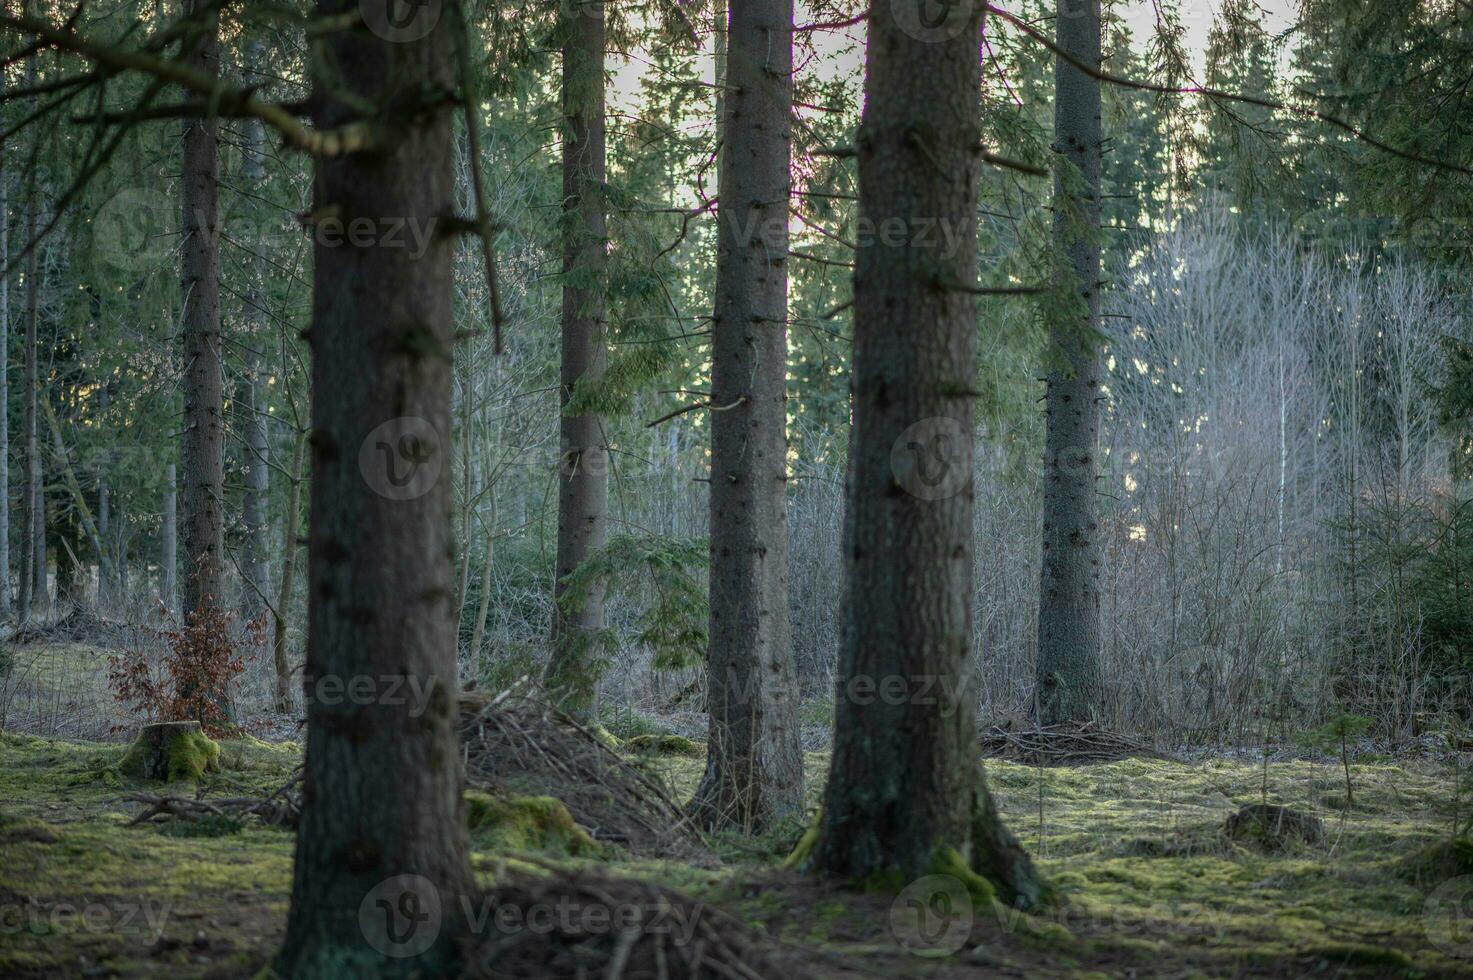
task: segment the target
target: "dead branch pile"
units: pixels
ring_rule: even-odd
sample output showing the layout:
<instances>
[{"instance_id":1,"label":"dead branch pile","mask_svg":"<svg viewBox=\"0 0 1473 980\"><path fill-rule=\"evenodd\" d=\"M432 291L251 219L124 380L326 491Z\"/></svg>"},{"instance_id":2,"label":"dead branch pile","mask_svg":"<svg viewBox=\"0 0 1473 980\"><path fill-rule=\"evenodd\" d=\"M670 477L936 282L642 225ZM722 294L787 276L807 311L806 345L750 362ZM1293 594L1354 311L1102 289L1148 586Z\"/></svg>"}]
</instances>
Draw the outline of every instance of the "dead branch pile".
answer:
<instances>
[{"instance_id":1,"label":"dead branch pile","mask_svg":"<svg viewBox=\"0 0 1473 980\"><path fill-rule=\"evenodd\" d=\"M129 824L160 823L175 819L190 821L213 819L241 820L252 815L268 825L295 828L299 820L301 809L300 785L303 771L299 768L287 782L267 795L209 799L139 793L128 794L124 799L147 806Z\"/></svg>"},{"instance_id":2,"label":"dead branch pile","mask_svg":"<svg viewBox=\"0 0 1473 980\"><path fill-rule=\"evenodd\" d=\"M644 856L699 858L706 852L699 836L677 803L655 778L611 749L590 730L531 694L523 683L493 696L474 691L461 694L460 721L464 764L468 786L500 794L553 796L562 801L578 823L597 840L616 843Z\"/></svg>"},{"instance_id":3,"label":"dead branch pile","mask_svg":"<svg viewBox=\"0 0 1473 980\"><path fill-rule=\"evenodd\" d=\"M1105 730L1090 722L1023 728L1010 722L985 729L979 737L983 757L997 758L1033 765L1054 766L1077 765L1114 761L1135 757L1162 759L1169 758L1131 737Z\"/></svg>"},{"instance_id":4,"label":"dead branch pile","mask_svg":"<svg viewBox=\"0 0 1473 980\"><path fill-rule=\"evenodd\" d=\"M467 975L492 980L549 980L573 977L676 980L767 980L784 975L772 965L759 940L734 919L701 902L652 883L590 875L555 874L547 877L524 874L513 876L484 896L485 928L472 940Z\"/></svg>"}]
</instances>

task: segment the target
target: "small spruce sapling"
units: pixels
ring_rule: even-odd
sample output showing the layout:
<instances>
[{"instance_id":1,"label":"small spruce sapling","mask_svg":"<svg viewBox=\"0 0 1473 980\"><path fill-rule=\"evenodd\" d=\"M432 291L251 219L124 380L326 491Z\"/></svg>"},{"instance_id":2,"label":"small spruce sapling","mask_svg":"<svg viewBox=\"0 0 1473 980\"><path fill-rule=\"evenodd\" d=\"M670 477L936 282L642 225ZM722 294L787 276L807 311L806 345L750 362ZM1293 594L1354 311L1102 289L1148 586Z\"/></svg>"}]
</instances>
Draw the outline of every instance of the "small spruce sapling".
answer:
<instances>
[{"instance_id":1,"label":"small spruce sapling","mask_svg":"<svg viewBox=\"0 0 1473 980\"><path fill-rule=\"evenodd\" d=\"M1338 751L1344 772L1346 789L1346 811L1353 808L1353 791L1349 761L1349 743L1367 732L1373 724L1373 719L1346 712L1342 712L1326 724L1303 734L1299 740L1304 747L1329 752Z\"/></svg>"}]
</instances>

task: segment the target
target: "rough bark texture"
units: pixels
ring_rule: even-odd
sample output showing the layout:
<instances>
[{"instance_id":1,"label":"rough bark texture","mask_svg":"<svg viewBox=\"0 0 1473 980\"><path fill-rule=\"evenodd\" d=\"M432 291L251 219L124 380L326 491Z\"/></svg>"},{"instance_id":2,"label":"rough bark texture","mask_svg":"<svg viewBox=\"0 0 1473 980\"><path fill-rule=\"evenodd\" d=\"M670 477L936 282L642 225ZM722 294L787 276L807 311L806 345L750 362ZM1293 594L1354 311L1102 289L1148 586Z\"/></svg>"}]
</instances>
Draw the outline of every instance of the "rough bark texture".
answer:
<instances>
[{"instance_id":1,"label":"rough bark texture","mask_svg":"<svg viewBox=\"0 0 1473 980\"><path fill-rule=\"evenodd\" d=\"M182 178L182 333L184 384L184 421L181 445L183 484L180 504L181 534L185 562L181 608L187 620L219 607L223 599L223 477L224 463L223 384L220 351L220 325L218 247L218 142L214 118L187 118L183 132L184 154ZM202 15L198 30L185 44L185 62L213 76L218 70L218 26L212 10ZM186 11L209 7L200 0L188 0Z\"/></svg>"},{"instance_id":2,"label":"rough bark texture","mask_svg":"<svg viewBox=\"0 0 1473 980\"><path fill-rule=\"evenodd\" d=\"M1068 319L1050 324L1051 344L1058 361L1047 371L1046 426L1041 576L1037 652L1037 704L1043 724L1098 719L1100 701L1100 554L1097 539L1097 434L1101 388L1099 355L1095 338L1100 324L1100 248L1097 233L1100 217L1101 102L1099 81L1056 57L1055 145L1066 166L1056 175L1053 235L1079 291L1086 311L1084 321ZM1058 0L1057 44L1086 65L1100 67L1100 0Z\"/></svg>"},{"instance_id":3,"label":"rough bark texture","mask_svg":"<svg viewBox=\"0 0 1473 980\"><path fill-rule=\"evenodd\" d=\"M719 244L713 325L710 515L710 622L708 662L709 748L706 771L690 808L704 827L760 830L783 817L802 817L803 779L788 613L788 546L786 522L786 351L788 212L791 142L792 0L752 0L731 4L727 40L725 116L720 125L724 146L720 166Z\"/></svg>"},{"instance_id":4,"label":"rough bark texture","mask_svg":"<svg viewBox=\"0 0 1473 980\"><path fill-rule=\"evenodd\" d=\"M456 681L449 447L453 310L453 236L437 234L420 257L377 234L368 246L320 235L313 249L312 390L306 769L287 937L274 969L292 979L453 975L461 911L473 888L463 816L462 783L455 727ZM318 220L431 227L454 211L452 103L442 95L454 91L450 17L441 17L423 38L390 41L369 29L329 34L324 57L336 74L314 85L313 125L324 132L356 120L359 104L378 105L385 132L380 147L317 160L312 215ZM384 477L437 464L440 477L422 481L407 497ZM321 0L316 11L326 20L360 9L354 0ZM361 7L369 25L388 23L387 0L372 0ZM395 460L372 452L417 437L418 451ZM396 439L373 430L396 420L417 419ZM423 920L437 906L444 914Z\"/></svg>"},{"instance_id":5,"label":"rough bark texture","mask_svg":"<svg viewBox=\"0 0 1473 980\"><path fill-rule=\"evenodd\" d=\"M561 361L561 404L566 408L578 381L601 378L606 364L605 309L603 292L607 236L603 184L605 177L605 24L602 0L572 0L563 22L563 191L564 229ZM545 680L573 714L586 714L592 707L598 683L591 637L604 626L602 583L593 584L584 595L570 597L563 582L589 555L603 546L606 537L608 457L602 419L595 413L568 415L565 409L560 422L559 512L552 647Z\"/></svg>"},{"instance_id":6,"label":"rough bark texture","mask_svg":"<svg viewBox=\"0 0 1473 980\"><path fill-rule=\"evenodd\" d=\"M854 278L853 411L843 550L845 565L835 742L822 816L806 862L812 870L848 879L902 883L963 862L991 880L1002 899L1026 907L1042 903L1046 892L1025 854L1000 822L987 790L979 758L969 675L974 550L972 444L977 338L975 296L966 290L975 282L977 178L980 147L980 26L969 8L954 8L945 31L896 20L906 7L876 1L870 8L865 107L857 142L861 225L877 232L860 241ZM960 248L944 249L936 229L949 229Z\"/></svg>"},{"instance_id":7,"label":"rough bark texture","mask_svg":"<svg viewBox=\"0 0 1473 980\"><path fill-rule=\"evenodd\" d=\"M266 271L264 251L259 250L249 261L249 277L246 286L246 315L249 331L244 343L247 349L245 375L241 382L241 405L239 416L244 427L244 455L245 485L242 500L242 574L245 579L241 607L242 617L247 623L262 618L266 612L269 575L267 509L269 483L267 414L265 410L261 348L265 342L267 330L264 289ZM263 180L262 156L264 152L262 125L257 119L245 122L247 142L243 156L243 175L247 185L259 193ZM252 65L258 64L262 56L258 42L250 47Z\"/></svg>"}]
</instances>

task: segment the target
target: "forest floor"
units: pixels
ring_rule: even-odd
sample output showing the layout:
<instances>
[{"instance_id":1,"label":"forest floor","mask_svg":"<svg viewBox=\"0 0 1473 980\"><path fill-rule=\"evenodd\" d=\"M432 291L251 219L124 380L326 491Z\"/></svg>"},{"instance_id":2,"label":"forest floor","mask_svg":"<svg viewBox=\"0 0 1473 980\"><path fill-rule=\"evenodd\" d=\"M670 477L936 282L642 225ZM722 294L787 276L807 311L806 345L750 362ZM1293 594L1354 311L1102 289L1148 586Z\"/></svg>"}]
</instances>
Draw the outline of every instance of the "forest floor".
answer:
<instances>
[{"instance_id":1,"label":"forest floor","mask_svg":"<svg viewBox=\"0 0 1473 980\"><path fill-rule=\"evenodd\" d=\"M859 892L780 869L792 837L713 840L716 859L704 867L618 855L572 856L560 842L519 844L532 849L523 862L500 839L472 834L477 872L488 883L508 867L586 869L658 881L737 917L762 936L784 974L795 977L1250 977L1473 976L1473 854L1446 848L1458 801L1452 763L1432 758L1380 759L1363 756L1352 762L1353 806L1346 807L1345 778L1338 761L1205 759L1189 763L1139 759L1071 768L1036 768L990 760L986 767L1003 815L1068 899L1058 911L1035 919L994 908L950 917L943 936L916 937L892 895ZM293 834L253 823L128 825L141 806L122 799L134 786L113 769L125 746L118 742L55 739L0 733L0 977L246 977L258 973L282 938L290 886ZM300 761L299 745L246 738L223 741L221 772L169 792L208 798L266 792L280 785ZM1224 839L1218 831L1227 815L1264 797L1322 817L1326 841L1269 851ZM698 753L641 756L678 796L690 794L704 764ZM810 787L815 799L828 759L818 751L808 755Z\"/></svg>"}]
</instances>

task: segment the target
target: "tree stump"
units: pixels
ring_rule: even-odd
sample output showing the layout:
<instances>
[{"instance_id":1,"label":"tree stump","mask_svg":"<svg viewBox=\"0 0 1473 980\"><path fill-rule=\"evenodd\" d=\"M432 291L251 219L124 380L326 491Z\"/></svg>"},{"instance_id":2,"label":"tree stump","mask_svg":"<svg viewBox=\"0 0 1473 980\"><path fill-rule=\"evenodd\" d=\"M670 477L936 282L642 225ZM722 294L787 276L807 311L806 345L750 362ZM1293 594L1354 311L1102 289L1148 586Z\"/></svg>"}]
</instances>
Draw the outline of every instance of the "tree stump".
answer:
<instances>
[{"instance_id":1,"label":"tree stump","mask_svg":"<svg viewBox=\"0 0 1473 980\"><path fill-rule=\"evenodd\" d=\"M1317 817L1277 805L1260 803L1243 805L1238 811L1227 818L1223 828L1224 833L1233 840L1255 842L1267 850L1279 850L1292 841L1308 844L1318 844L1324 840L1323 822Z\"/></svg>"},{"instance_id":2,"label":"tree stump","mask_svg":"<svg viewBox=\"0 0 1473 980\"><path fill-rule=\"evenodd\" d=\"M118 766L120 772L136 778L159 781L198 780L205 772L218 770L219 745L204 734L198 721L178 721L147 724L139 733Z\"/></svg>"}]
</instances>

